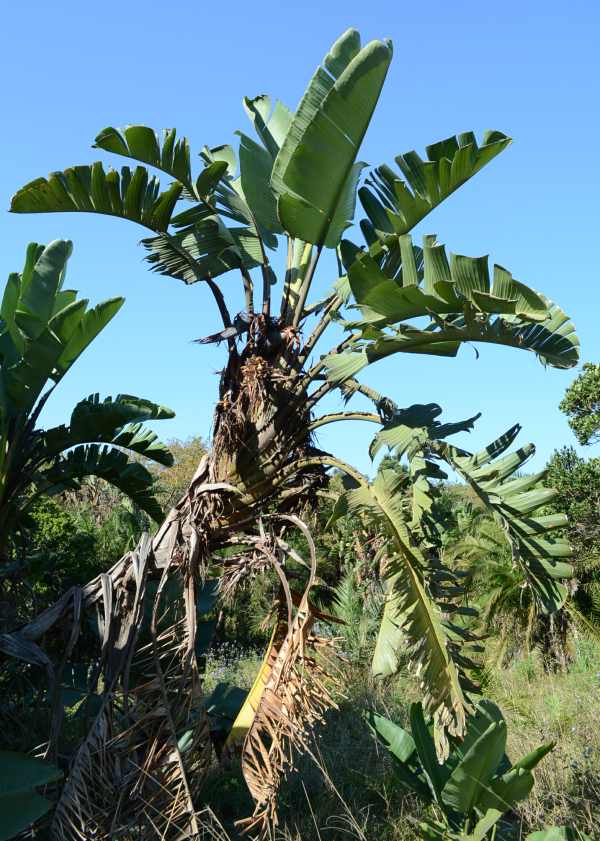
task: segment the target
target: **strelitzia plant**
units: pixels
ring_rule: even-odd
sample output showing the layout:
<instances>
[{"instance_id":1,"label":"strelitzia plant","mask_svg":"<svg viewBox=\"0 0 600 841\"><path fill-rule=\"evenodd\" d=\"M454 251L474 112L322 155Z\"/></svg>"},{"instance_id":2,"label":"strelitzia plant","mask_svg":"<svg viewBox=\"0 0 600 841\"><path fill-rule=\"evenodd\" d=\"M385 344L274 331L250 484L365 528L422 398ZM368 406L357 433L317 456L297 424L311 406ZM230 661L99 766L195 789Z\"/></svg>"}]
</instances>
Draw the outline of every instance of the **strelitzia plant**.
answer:
<instances>
[{"instance_id":1,"label":"strelitzia plant","mask_svg":"<svg viewBox=\"0 0 600 841\"><path fill-rule=\"evenodd\" d=\"M449 254L433 234L414 242L410 234L425 218L508 147L511 138L499 131L453 135L427 146L425 158L413 150L395 156L395 164L368 168L358 155L382 91L394 51L388 39L363 44L356 29L349 29L334 43L317 68L295 112L263 95L243 100L255 136L239 132L239 154L229 145L201 149L196 168L187 138L141 125L103 128L94 140L96 149L137 162L109 171L102 162L72 167L26 184L11 200L15 213L82 212L115 216L146 228L143 244L151 270L189 285L199 284L215 302L219 323L200 343L221 343L225 353L214 413L212 447L184 494L154 537L146 569L149 577L180 577L185 583L187 621L170 663L179 663L181 692L160 691L154 717L142 733L120 720L126 738L112 742L112 753L135 748L144 779L132 779L126 792L106 773L105 786L78 787L76 804L69 786L57 812L56 834L78 823L82 798L105 838L118 818L104 805L118 803L122 825L137 825L140 839L201 833L194 798L209 768L206 720L194 718L196 749L183 758L176 748L178 730L191 727L190 676L196 694L202 681L193 660L196 633L194 588L224 546L233 550L221 570L227 595L265 570L275 570L282 584L277 624L256 683L233 731L242 743L242 768L256 807L245 828L265 835L275 821L279 780L293 766L293 748L305 749L307 731L333 701L320 674L322 642L312 631L315 618L310 592L316 581L312 540L298 517L333 467L346 475L349 483L340 506L376 520L387 542L386 601L372 670L381 677L394 673L403 651L420 674L424 705L434 717L438 755L447 755L449 739L463 735L474 689L463 644L473 641L460 625L458 583L435 559L440 524L434 491L444 463L464 474L509 532L515 560L544 609L552 613L562 602L570 566L559 560L569 549L549 531L561 522L535 516L550 492L507 479L533 448L501 457L515 438L517 426L481 453L471 454L446 444L446 437L471 427L475 419L441 424L437 403L402 406L356 378L378 361L391 356L424 365L436 356L454 358L464 343L491 343L528 351L546 365L565 369L578 363L578 341L571 321L559 306L486 258ZM325 425L358 421L376 425L371 455L388 446L410 462L407 476L383 469L373 482L338 456L315 448L314 434ZM284 531L298 528L306 537L306 590L293 598L284 573L290 547ZM338 411L319 410L325 400L338 393L344 398ZM325 297L314 295L321 268L324 272ZM367 408L346 409L343 403L356 396ZM86 607L97 604L99 588L90 588ZM172 774L166 773L163 757L170 756Z\"/></svg>"},{"instance_id":2,"label":"strelitzia plant","mask_svg":"<svg viewBox=\"0 0 600 841\"><path fill-rule=\"evenodd\" d=\"M506 757L507 726L500 710L493 702L483 699L477 704L473 715L468 718L464 739L454 744L446 760L441 765L437 757L431 727L427 727L421 703L412 704L410 711L410 732L388 719L371 711L366 713L366 719L377 738L390 752L396 777L401 785L409 790L423 802L432 806L436 818L420 822L419 828L423 838L429 841L482 841L487 838L502 839L512 838L510 825L501 823L503 816L512 811L518 802L526 798L534 785L533 769L553 747L553 743L544 744L513 764Z\"/></svg>"},{"instance_id":3,"label":"strelitzia plant","mask_svg":"<svg viewBox=\"0 0 600 841\"><path fill-rule=\"evenodd\" d=\"M45 245L32 243L28 246L23 270L9 274L0 309L0 563L8 561L9 546L27 527L29 509L41 495L52 495L76 487L86 477L95 476L109 482L155 520L161 520L162 510L153 493L154 478L140 461L145 459L167 466L173 463L168 449L143 422L174 417L172 410L148 400L125 394L103 399L92 393L73 408L68 423L43 429L39 424L40 414L56 388L80 356L119 311L124 302L123 297L112 298L88 309L88 301L77 297L77 292L64 287L68 259L72 251L71 241L57 240Z\"/></svg>"}]
</instances>

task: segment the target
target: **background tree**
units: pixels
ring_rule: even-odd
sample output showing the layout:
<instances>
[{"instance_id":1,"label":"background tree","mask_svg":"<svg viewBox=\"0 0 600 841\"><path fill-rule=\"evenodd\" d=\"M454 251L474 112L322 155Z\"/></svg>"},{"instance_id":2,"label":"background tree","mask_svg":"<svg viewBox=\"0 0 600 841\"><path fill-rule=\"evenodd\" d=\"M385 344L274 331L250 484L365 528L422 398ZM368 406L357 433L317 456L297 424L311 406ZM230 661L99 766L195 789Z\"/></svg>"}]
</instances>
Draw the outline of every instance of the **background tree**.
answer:
<instances>
[{"instance_id":1,"label":"background tree","mask_svg":"<svg viewBox=\"0 0 600 841\"><path fill-rule=\"evenodd\" d=\"M149 464L149 469L156 478L155 492L163 511L167 511L181 498L191 481L202 457L208 453L208 447L201 436L193 436L184 441L173 439L166 443L173 460L170 466L160 466Z\"/></svg>"},{"instance_id":2,"label":"background tree","mask_svg":"<svg viewBox=\"0 0 600 841\"><path fill-rule=\"evenodd\" d=\"M568 417L571 428L580 444L585 445L596 443L600 438L600 363L585 363L580 374L567 390L565 396L560 404L560 408Z\"/></svg>"}]
</instances>

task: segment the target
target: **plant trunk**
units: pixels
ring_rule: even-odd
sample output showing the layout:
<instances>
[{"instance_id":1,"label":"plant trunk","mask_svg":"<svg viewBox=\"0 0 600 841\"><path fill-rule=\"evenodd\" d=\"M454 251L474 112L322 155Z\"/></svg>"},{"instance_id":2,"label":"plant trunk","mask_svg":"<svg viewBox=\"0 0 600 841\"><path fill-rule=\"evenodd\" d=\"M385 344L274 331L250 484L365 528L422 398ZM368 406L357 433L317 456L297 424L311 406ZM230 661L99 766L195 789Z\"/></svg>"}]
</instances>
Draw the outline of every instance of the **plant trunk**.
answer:
<instances>
[{"instance_id":1,"label":"plant trunk","mask_svg":"<svg viewBox=\"0 0 600 841\"><path fill-rule=\"evenodd\" d=\"M211 749L207 714L203 711L201 681L196 661L196 588L216 551L251 530L267 504L293 509L322 476L317 470L305 471L299 482L293 462L314 452L309 442L307 402L292 391L297 380L280 356L265 351L263 334L260 343L252 339L241 355L231 346L228 364L223 374L214 418L213 445L210 454L202 459L188 489L153 536L114 567L82 590L82 608L97 607L102 641L102 707L73 761L52 822L52 837L61 841L84 841L93 833L97 841L105 841L129 833L140 839L198 837L197 794L209 768ZM0 640L1 651L41 665L45 656L35 642L56 622L72 619L74 640L80 624L74 598L65 597L56 607L20 631ZM168 599L173 611L173 583L180 589L175 623L168 629L161 629L159 619ZM151 642L139 638L140 622L149 601L152 605ZM296 484L283 487L287 472Z\"/></svg>"}]
</instances>

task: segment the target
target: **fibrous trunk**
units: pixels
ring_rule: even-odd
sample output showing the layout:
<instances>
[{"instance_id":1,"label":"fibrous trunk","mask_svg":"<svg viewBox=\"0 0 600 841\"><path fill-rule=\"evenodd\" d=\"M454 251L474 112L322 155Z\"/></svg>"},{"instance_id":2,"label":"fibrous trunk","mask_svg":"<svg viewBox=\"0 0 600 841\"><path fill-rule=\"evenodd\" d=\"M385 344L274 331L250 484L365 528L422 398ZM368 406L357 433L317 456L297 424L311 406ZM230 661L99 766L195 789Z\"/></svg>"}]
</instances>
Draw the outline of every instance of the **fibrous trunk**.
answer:
<instances>
[{"instance_id":1,"label":"fibrous trunk","mask_svg":"<svg viewBox=\"0 0 600 841\"><path fill-rule=\"evenodd\" d=\"M255 551L284 578L281 543L270 546L262 528L257 535L257 520L267 511L292 511L302 496L321 479L319 472L295 471L295 462L311 453L304 397L293 393L294 377L253 343L241 356L231 347L216 409L212 451L203 458L189 487L155 534L78 594L84 608L97 610L102 640L102 705L88 734L75 755L53 819L52 837L61 841L83 841L93 836L98 841L127 837L173 839L200 837L199 793L211 760L211 742L195 652L197 613L195 591L216 552L225 545L255 541ZM310 633L312 622L309 594L315 565L300 605L289 604L286 625L279 628L283 639L261 701L257 724L247 735L242 766L258 808L247 827L255 833L267 835L275 817L275 799L280 776L286 771L297 727L297 747L306 744L305 724L314 723L332 700L318 667L314 669L314 681L304 681L302 670L317 663L306 648L318 649L321 641ZM72 617L75 593L24 628L0 640L0 651L46 666L55 682L59 676L37 642L52 624ZM140 634L143 612L151 613L149 639ZM259 771L269 777L268 792L264 792L254 779ZM172 621L165 627L163 615L167 606ZM271 728L279 710L279 735ZM266 748L266 754L257 759L256 745ZM287 715L290 699L297 705L293 715ZM272 735L259 722L268 722Z\"/></svg>"}]
</instances>

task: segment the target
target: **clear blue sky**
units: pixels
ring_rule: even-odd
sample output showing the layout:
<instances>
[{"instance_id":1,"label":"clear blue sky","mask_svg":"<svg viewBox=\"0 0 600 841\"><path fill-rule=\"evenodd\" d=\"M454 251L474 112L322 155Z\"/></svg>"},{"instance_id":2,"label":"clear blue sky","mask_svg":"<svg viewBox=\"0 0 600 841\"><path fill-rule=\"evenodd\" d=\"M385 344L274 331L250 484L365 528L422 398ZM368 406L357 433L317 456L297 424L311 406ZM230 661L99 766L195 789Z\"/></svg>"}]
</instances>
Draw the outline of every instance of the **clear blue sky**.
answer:
<instances>
[{"instance_id":1,"label":"clear blue sky","mask_svg":"<svg viewBox=\"0 0 600 841\"><path fill-rule=\"evenodd\" d=\"M599 360L598 302L599 88L600 7L589 0L484 3L465 0L400 3L347 0L293 3L257 2L200 3L181 0L171 3L62 0L52 3L32 1L4 4L0 40L3 128L0 138L0 206L7 208L13 191L36 176L103 157L89 147L104 126L143 122L158 129L175 126L190 138L193 149L234 141L233 131L247 127L241 97L266 92L295 108L310 76L332 41L348 26L360 28L364 39L391 36L395 47L394 62L361 157L373 164L392 162L395 155L465 130L499 129L514 137L514 145L424 222L417 234L433 232L454 251L471 255L488 253L526 283L557 300L576 321L585 360ZM121 293L127 298L124 308L59 387L45 415L47 422L66 420L72 404L91 391L136 393L172 406L178 417L157 426L164 437L208 436L222 352L189 343L215 328L212 300L200 284L193 287L147 272L138 243L144 229L120 220L82 214L25 216L0 214L0 257L4 274L20 268L26 243L62 237L75 240L68 283L94 302ZM557 446L574 440L557 405L575 373L544 369L532 354L484 346L477 361L471 348L463 348L457 360L399 356L376 365L362 377L403 404L439 401L452 421L483 411L476 431L463 440L464 446L482 446L517 420L525 426L522 438L538 443L537 465ZM322 434L319 442L366 471L371 428L353 432L347 423Z\"/></svg>"}]
</instances>

